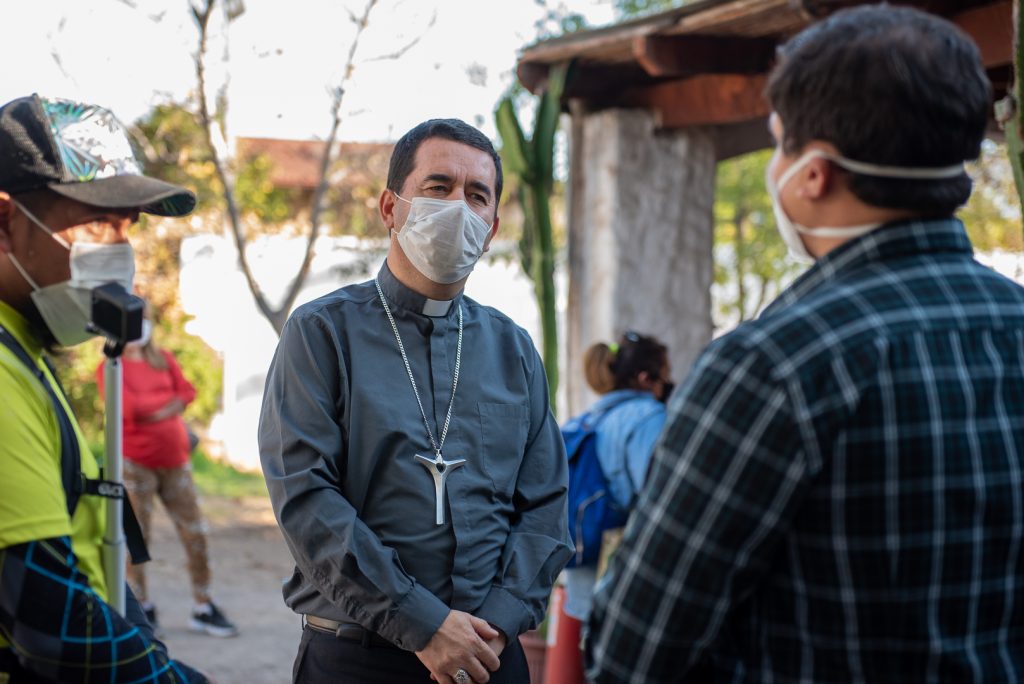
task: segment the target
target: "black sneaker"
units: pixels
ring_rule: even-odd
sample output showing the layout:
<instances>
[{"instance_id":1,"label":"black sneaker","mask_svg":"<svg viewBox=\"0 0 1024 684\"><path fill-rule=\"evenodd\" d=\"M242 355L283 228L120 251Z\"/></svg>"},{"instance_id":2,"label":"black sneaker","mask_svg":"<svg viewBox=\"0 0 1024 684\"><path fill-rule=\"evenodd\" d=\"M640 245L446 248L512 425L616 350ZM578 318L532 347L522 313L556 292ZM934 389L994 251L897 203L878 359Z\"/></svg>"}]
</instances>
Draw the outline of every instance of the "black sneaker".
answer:
<instances>
[{"instance_id":1,"label":"black sneaker","mask_svg":"<svg viewBox=\"0 0 1024 684\"><path fill-rule=\"evenodd\" d=\"M201 607L193 610L189 624L189 630L197 632L203 632L212 636L221 637L232 637L238 635L238 629L221 611L214 603L210 602Z\"/></svg>"},{"instance_id":2,"label":"black sneaker","mask_svg":"<svg viewBox=\"0 0 1024 684\"><path fill-rule=\"evenodd\" d=\"M156 609L154 604L146 602L142 604L142 608L145 615L153 630L154 636L161 639L164 635L160 625L158 621Z\"/></svg>"}]
</instances>

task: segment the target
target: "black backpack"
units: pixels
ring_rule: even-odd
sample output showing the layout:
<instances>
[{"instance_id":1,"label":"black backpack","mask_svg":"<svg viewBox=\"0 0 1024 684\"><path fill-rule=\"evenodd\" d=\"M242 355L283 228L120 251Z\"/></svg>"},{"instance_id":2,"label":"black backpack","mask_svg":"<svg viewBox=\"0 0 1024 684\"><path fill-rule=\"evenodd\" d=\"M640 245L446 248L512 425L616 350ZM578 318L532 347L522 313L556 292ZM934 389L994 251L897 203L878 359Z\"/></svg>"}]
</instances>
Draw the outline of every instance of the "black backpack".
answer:
<instances>
[{"instance_id":1,"label":"black backpack","mask_svg":"<svg viewBox=\"0 0 1024 684\"><path fill-rule=\"evenodd\" d=\"M123 484L101 479L93 480L87 479L81 471L81 456L78 439L70 416L45 375L15 338L4 328L0 326L0 340L33 374L40 382L51 399L59 425L61 442L61 478L66 498L68 515L72 517L82 494L122 499L124 503L122 519L127 545L133 564L143 563L150 559L140 527L129 500L125 495ZM44 355L43 360L66 400L66 395L49 360Z\"/></svg>"}]
</instances>

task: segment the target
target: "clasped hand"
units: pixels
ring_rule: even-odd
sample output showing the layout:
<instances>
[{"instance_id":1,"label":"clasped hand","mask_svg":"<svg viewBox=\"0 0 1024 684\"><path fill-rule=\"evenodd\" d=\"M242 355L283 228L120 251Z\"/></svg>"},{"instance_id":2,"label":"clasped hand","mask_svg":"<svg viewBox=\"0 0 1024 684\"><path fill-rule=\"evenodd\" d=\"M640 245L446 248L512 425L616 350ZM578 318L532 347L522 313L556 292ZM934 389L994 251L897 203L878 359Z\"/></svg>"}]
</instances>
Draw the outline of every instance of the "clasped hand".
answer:
<instances>
[{"instance_id":1,"label":"clasped hand","mask_svg":"<svg viewBox=\"0 0 1024 684\"><path fill-rule=\"evenodd\" d=\"M475 683L482 684L489 681L490 673L498 669L500 663L499 656L505 646L505 636L483 620L463 611L452 610L423 650L416 652L417 656L430 671L432 679L442 684L454 684L454 674L460 669L465 670Z\"/></svg>"}]
</instances>

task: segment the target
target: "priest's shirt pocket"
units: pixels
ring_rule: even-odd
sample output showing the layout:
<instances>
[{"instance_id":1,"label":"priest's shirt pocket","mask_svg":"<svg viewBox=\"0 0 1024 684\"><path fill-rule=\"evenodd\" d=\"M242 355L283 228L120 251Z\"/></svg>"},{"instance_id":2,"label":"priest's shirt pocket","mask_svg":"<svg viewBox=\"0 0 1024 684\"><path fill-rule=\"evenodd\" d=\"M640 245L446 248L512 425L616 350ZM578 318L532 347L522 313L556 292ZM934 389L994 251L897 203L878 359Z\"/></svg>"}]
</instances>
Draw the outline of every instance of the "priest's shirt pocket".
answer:
<instances>
[{"instance_id":1,"label":"priest's shirt pocket","mask_svg":"<svg viewBox=\"0 0 1024 684\"><path fill-rule=\"evenodd\" d=\"M529 428L529 407L525 404L479 402L478 405L483 453L483 470L491 481L496 496L503 500L510 500L514 492L517 476L526 447Z\"/></svg>"}]
</instances>

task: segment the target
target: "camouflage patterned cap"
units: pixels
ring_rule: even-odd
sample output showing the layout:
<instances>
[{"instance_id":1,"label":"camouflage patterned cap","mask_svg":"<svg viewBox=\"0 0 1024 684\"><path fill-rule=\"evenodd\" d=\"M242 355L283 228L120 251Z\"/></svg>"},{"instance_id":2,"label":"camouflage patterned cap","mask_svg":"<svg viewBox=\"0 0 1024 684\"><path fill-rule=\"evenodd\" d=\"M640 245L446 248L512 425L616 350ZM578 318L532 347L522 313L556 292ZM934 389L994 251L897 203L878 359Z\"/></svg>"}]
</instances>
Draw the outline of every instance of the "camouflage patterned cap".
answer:
<instances>
[{"instance_id":1,"label":"camouflage patterned cap","mask_svg":"<svg viewBox=\"0 0 1024 684\"><path fill-rule=\"evenodd\" d=\"M137 208L143 212L164 216L182 216L191 212L195 205L195 195L188 189L143 175L141 167L134 154L125 127L110 111L98 106L65 100L45 98L35 95L16 99L0 107L0 189L13 194L45 188L67 197L95 206L110 208Z\"/></svg>"}]
</instances>

